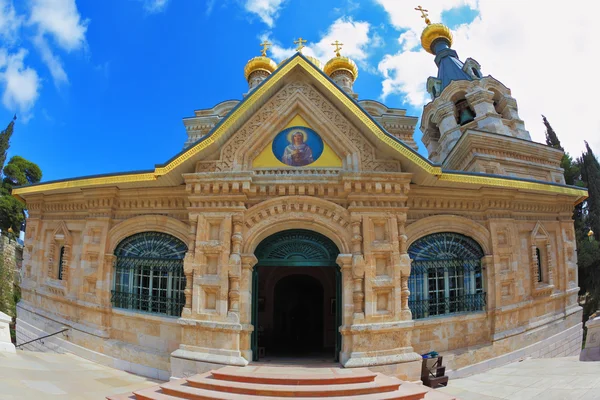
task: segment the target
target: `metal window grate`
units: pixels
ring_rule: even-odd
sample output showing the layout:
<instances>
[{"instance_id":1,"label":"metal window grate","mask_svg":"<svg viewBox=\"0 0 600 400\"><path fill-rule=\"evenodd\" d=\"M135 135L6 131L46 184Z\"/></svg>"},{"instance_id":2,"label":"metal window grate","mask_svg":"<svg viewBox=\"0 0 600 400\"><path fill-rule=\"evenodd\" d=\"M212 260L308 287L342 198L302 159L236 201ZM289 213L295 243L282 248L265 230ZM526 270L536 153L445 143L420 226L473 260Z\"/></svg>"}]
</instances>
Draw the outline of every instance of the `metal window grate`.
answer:
<instances>
[{"instance_id":1,"label":"metal window grate","mask_svg":"<svg viewBox=\"0 0 600 400\"><path fill-rule=\"evenodd\" d=\"M417 319L446 314L484 310L486 304L482 272L481 259L484 254L477 242L470 238L459 234L447 232L434 234L423 237L411 245L408 251L412 261L409 282L409 306L413 314L413 319Z\"/></svg>"},{"instance_id":2,"label":"metal window grate","mask_svg":"<svg viewBox=\"0 0 600 400\"><path fill-rule=\"evenodd\" d=\"M186 281L183 271L183 259L188 247L180 240L170 235L157 232L144 232L129 237L123 240L116 249L115 277L111 300L114 307L123 308L172 316L179 316L185 304L184 290L186 285Z\"/></svg>"}]
</instances>

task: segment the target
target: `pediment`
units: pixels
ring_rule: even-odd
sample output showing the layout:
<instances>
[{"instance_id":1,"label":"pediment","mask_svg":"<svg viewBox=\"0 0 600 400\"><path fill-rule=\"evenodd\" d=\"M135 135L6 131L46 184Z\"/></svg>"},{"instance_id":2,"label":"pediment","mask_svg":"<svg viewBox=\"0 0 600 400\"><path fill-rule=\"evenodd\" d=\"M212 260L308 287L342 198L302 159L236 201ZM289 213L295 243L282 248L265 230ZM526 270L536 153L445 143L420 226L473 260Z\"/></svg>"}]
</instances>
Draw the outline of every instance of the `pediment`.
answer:
<instances>
[{"instance_id":1,"label":"pediment","mask_svg":"<svg viewBox=\"0 0 600 400\"><path fill-rule=\"evenodd\" d=\"M58 226L54 231L52 234L52 239L57 242L61 242L69 245L72 244L72 237L70 232L64 221L61 221Z\"/></svg>"},{"instance_id":2,"label":"pediment","mask_svg":"<svg viewBox=\"0 0 600 400\"><path fill-rule=\"evenodd\" d=\"M532 241L548 241L550 237L547 231L543 225L540 221L538 221L535 226L531 234L531 237Z\"/></svg>"},{"instance_id":3,"label":"pediment","mask_svg":"<svg viewBox=\"0 0 600 400\"><path fill-rule=\"evenodd\" d=\"M355 99L349 96L319 69L303 56L298 53L291 57L233 108L207 135L166 162L150 170L83 177L25 186L13 189L13 195L23 200L27 197L50 193L68 193L91 187L142 188L179 186L185 182L185 176L191 172L252 171L252 162L275 136L282 131L297 114L301 115L318 134L322 136L342 162L342 168L353 171L400 171L412 174L411 181L417 185L473 188L496 187L571 196L577 204L588 196L585 190L540 182L496 177L446 170L419 154L411 147L389 133L365 111ZM289 111L282 114L281 109Z\"/></svg>"},{"instance_id":4,"label":"pediment","mask_svg":"<svg viewBox=\"0 0 600 400\"><path fill-rule=\"evenodd\" d=\"M250 117L248 121L222 146L218 159L199 161L196 172L210 172L243 171L264 168L296 169L335 168L356 171L401 172L401 162L390 155L386 155L378 151L373 139L357 128L341 110L335 106L300 73L291 82L284 86ZM290 149L290 133L301 132L312 148L306 150L317 157L312 160L298 158L296 163L286 158L285 151Z\"/></svg>"}]
</instances>

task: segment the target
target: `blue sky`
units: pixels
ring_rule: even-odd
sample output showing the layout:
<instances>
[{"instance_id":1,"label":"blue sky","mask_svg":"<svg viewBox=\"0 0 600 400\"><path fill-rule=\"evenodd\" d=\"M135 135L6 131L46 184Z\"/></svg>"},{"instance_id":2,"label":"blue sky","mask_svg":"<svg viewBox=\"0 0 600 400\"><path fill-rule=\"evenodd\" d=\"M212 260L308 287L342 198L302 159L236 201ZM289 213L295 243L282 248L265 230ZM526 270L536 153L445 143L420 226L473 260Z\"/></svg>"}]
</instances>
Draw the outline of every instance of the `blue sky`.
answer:
<instances>
[{"instance_id":1,"label":"blue sky","mask_svg":"<svg viewBox=\"0 0 600 400\"><path fill-rule=\"evenodd\" d=\"M390 107L406 108L410 115L419 116L427 99L424 89L427 77L436 72L433 57L419 49L418 38L423 23L411 2L395 0L302 0L107 0L103 1L59 0L0 0L0 125L5 126L16 112L19 116L8 155L20 155L41 165L45 181L83 175L149 169L180 151L186 138L181 118L192 116L195 109L208 108L224 100L241 98L248 89L242 71L248 59L259 54L261 39L267 38L274 43L272 55L278 61L293 51L293 40L300 36L308 40L306 52L327 61L334 52L329 43L337 39L347 44L341 51L357 61L361 73L354 87L360 98L382 100ZM511 88L521 107L521 114L535 141L543 141L540 111L544 112L559 133L572 129L576 111L545 100L548 81L535 86L525 74L539 58L522 38L536 41L534 28L517 35L513 32L523 30L519 20L507 21L508 9L499 9L491 1L463 0L433 0L423 6L432 10L432 20L441 20L455 30L455 48L463 60L470 55L481 63L484 74L490 73ZM583 139L589 139L595 147L600 120L595 116L573 134L565 135L566 149L576 154L583 148ZM569 85L559 86L562 98L568 97L581 108L581 96ZM582 49L574 49L576 57L586 52L587 42ZM564 10L558 8L553 11L559 19ZM578 26L589 21L569 21ZM514 61L515 52L523 55Z\"/></svg>"}]
</instances>

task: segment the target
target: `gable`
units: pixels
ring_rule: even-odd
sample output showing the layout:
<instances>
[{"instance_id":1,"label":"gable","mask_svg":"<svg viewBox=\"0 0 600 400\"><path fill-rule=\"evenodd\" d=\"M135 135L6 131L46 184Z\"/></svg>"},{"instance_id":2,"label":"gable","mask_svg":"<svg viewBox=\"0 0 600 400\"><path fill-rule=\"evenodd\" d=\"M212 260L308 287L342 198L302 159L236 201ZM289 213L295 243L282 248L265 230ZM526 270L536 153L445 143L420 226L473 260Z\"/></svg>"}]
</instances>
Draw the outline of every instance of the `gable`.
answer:
<instances>
[{"instance_id":1,"label":"gable","mask_svg":"<svg viewBox=\"0 0 600 400\"><path fill-rule=\"evenodd\" d=\"M211 160L221 159L214 171L240 171L241 166L233 151L225 151L233 134L237 132L238 141L233 147L252 143L246 140L254 130L246 130L246 135L241 135L238 131L254 117L257 110L264 114L264 108L283 87L293 82L299 72L310 84L309 96L318 93L336 112L328 112L328 117L334 115L333 123L339 130L345 126L352 126L358 129L346 129L347 137L356 138L359 130L370 143L378 157L399 163L402 171L412 173L414 183L429 186L442 186L462 188L499 187L572 196L579 202L586 198L588 192L577 188L521 179L495 177L472 173L460 173L442 170L441 166L433 163L399 140L388 133L352 98L335 85L332 80L303 56L299 52L285 62L242 101L201 140L164 163L151 170L77 178L31 185L13 189L13 195L19 198L32 194L52 192L57 193L71 192L80 188L110 186L121 188L170 187L184 184L183 174L212 170ZM385 164L369 166L362 159L363 170L385 170L391 166ZM354 153L349 156L336 151L343 161L353 161ZM362 151L355 156L371 157L369 152ZM373 158L368 162L376 164L382 162L379 158ZM338 115L342 115L350 125L340 122ZM269 116L265 116L260 122L265 122ZM263 150L264 146L257 151L256 156ZM334 148L334 143L328 142Z\"/></svg>"}]
</instances>

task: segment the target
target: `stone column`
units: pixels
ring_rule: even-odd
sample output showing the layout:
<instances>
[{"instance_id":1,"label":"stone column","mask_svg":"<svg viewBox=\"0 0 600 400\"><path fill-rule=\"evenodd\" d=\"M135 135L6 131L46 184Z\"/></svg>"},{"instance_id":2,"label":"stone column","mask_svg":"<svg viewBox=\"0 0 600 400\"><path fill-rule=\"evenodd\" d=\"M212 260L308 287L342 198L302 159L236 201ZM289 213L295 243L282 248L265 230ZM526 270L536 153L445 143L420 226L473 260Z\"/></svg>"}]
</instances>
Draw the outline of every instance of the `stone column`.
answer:
<instances>
[{"instance_id":1,"label":"stone column","mask_svg":"<svg viewBox=\"0 0 600 400\"><path fill-rule=\"evenodd\" d=\"M186 285L184 291L185 300L185 304L182 312L182 316L189 316L192 314L193 286L193 281L194 273L193 275L194 256L192 252L188 251L184 258L184 273L186 280Z\"/></svg>"},{"instance_id":2,"label":"stone column","mask_svg":"<svg viewBox=\"0 0 600 400\"><path fill-rule=\"evenodd\" d=\"M444 160L460 137L461 135L461 131L456 119L455 112L455 105L451 102L446 102L439 107L435 112L433 116L433 121L438 125L440 132L439 148L438 148L440 160Z\"/></svg>"},{"instance_id":3,"label":"stone column","mask_svg":"<svg viewBox=\"0 0 600 400\"><path fill-rule=\"evenodd\" d=\"M229 284L228 299L229 297L228 317L235 317L238 323L239 319L240 284L242 270L241 247L243 238L242 235L242 215L234 215L232 219L233 226L231 240L231 251L229 259Z\"/></svg>"},{"instance_id":4,"label":"stone column","mask_svg":"<svg viewBox=\"0 0 600 400\"><path fill-rule=\"evenodd\" d=\"M353 282L353 293L354 315L354 319L364 319L364 288L365 260L362 251L363 238L362 234L362 217L358 215L352 216L352 260Z\"/></svg>"},{"instance_id":5,"label":"stone column","mask_svg":"<svg viewBox=\"0 0 600 400\"><path fill-rule=\"evenodd\" d=\"M252 310L252 275L253 269L258 260L254 254L246 254L241 256L241 278L239 288L239 320L242 327L242 331L240 337L240 350L242 355L246 360L251 361L252 359L251 340L251 335L255 327L251 326Z\"/></svg>"},{"instance_id":6,"label":"stone column","mask_svg":"<svg viewBox=\"0 0 600 400\"><path fill-rule=\"evenodd\" d=\"M408 239L406 234L405 225L407 218L406 214L402 214L397 217L398 225L398 234L400 255L401 275L401 320L412 320L412 315L408 303L410 292L408 286L408 281L411 271L411 259L407 252L407 241Z\"/></svg>"},{"instance_id":7,"label":"stone column","mask_svg":"<svg viewBox=\"0 0 600 400\"><path fill-rule=\"evenodd\" d=\"M546 240L546 254L547 260L548 280L548 284L552 286L554 283L554 259L552 256L551 245L550 240Z\"/></svg>"}]
</instances>

